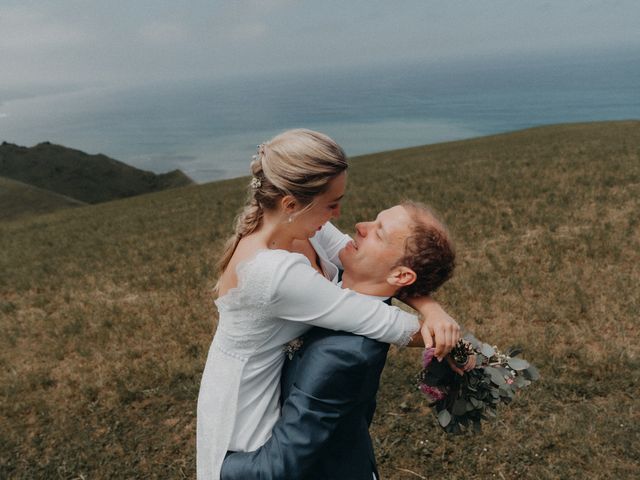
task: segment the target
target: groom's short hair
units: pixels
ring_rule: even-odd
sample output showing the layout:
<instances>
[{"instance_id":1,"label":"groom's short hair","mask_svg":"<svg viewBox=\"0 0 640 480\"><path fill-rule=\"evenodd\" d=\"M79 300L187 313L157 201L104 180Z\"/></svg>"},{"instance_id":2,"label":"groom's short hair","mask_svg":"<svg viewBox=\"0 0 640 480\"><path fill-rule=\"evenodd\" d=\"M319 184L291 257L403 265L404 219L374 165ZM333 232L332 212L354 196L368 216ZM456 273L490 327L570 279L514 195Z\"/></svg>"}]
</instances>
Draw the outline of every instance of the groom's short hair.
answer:
<instances>
[{"instance_id":1,"label":"groom's short hair","mask_svg":"<svg viewBox=\"0 0 640 480\"><path fill-rule=\"evenodd\" d=\"M416 274L415 282L398 290L395 296L401 300L409 298L428 295L434 292L452 276L455 266L455 251L447 228L432 209L426 205L418 202L406 201L401 204L409 214L413 221L412 232L405 240L403 257L399 261L396 266L405 266L412 269Z\"/></svg>"}]
</instances>

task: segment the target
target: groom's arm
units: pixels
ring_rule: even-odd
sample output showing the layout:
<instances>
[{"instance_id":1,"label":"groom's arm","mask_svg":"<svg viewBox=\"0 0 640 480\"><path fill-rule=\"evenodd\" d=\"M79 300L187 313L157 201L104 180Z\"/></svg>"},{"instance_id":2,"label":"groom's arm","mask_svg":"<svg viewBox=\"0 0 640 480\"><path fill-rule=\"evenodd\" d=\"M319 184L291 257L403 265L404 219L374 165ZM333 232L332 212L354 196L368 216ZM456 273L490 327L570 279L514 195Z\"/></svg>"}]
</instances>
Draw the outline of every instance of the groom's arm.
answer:
<instances>
[{"instance_id":1,"label":"groom's arm","mask_svg":"<svg viewBox=\"0 0 640 480\"><path fill-rule=\"evenodd\" d=\"M245 480L251 478L266 480L279 480L295 478L306 478L340 424L342 419L362 404L363 399L372 399L375 395L388 346L357 336L341 334L324 339L328 344L306 352L298 369L306 374L296 382L282 407L282 415L273 429L272 436L263 447L253 452L231 454L223 462L221 480Z\"/></svg>"}]
</instances>

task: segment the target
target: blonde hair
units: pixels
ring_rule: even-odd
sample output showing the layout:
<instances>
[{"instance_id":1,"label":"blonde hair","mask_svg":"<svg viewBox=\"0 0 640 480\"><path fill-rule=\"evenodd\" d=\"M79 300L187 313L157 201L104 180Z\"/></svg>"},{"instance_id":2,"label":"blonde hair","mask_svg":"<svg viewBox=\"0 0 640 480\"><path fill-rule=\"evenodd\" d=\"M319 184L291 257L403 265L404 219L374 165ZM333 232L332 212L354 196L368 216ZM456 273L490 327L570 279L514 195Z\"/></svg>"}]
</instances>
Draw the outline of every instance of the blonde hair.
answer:
<instances>
[{"instance_id":1,"label":"blonde hair","mask_svg":"<svg viewBox=\"0 0 640 480\"><path fill-rule=\"evenodd\" d=\"M327 136L321 133L304 129L287 130L259 146L257 154L251 164L252 179L249 188L249 199L236 219L234 233L226 242L221 258L218 263L219 277L225 271L241 239L257 230L261 225L264 211L275 209L279 199L289 194L303 205L310 206L316 196L325 192L329 186L329 182L348 167L346 156L342 148Z\"/></svg>"}]
</instances>

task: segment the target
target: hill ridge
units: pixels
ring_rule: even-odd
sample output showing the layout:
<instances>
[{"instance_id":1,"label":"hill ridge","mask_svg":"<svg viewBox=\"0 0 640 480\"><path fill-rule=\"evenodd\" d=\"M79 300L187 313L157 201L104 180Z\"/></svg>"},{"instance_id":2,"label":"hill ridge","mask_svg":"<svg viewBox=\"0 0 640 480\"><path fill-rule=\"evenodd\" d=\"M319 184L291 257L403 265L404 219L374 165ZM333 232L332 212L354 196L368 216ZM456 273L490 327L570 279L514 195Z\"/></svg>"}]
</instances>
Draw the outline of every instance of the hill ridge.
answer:
<instances>
[{"instance_id":1,"label":"hill ridge","mask_svg":"<svg viewBox=\"0 0 640 480\"><path fill-rule=\"evenodd\" d=\"M102 154L88 154L80 150L51 143L47 141L28 147L10 143L5 141L0 146L0 176L12 179L88 203L98 203L196 183L179 169L160 174L142 170Z\"/></svg>"}]
</instances>

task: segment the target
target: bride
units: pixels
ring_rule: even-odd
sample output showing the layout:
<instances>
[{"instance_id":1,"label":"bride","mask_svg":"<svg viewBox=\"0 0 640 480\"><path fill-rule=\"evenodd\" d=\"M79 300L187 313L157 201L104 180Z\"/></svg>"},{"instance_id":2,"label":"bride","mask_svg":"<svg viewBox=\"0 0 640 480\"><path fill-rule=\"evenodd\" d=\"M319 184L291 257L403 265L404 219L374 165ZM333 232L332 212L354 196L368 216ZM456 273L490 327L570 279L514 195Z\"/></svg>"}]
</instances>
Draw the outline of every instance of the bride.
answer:
<instances>
[{"instance_id":1,"label":"bride","mask_svg":"<svg viewBox=\"0 0 640 480\"><path fill-rule=\"evenodd\" d=\"M328 221L338 216L347 181L347 161L343 150L327 136L308 130L290 130L261 145L251 165L252 176L249 200L238 218L233 236L229 239L219 265L221 274L217 283L219 319L202 378L197 411L197 473L199 479L218 479L222 462L227 451L253 451L266 442L279 415L280 375L284 360L283 347L313 326L347 331L392 344L406 345L419 331L426 345L431 345L434 334L439 356L447 354L459 337L459 326L433 300L416 303L424 319L422 326L416 316L337 285L339 261L338 254L351 240Z\"/></svg>"}]
</instances>

